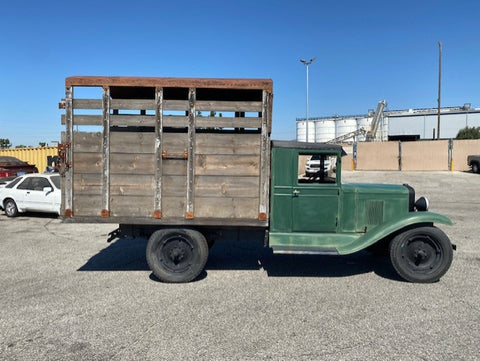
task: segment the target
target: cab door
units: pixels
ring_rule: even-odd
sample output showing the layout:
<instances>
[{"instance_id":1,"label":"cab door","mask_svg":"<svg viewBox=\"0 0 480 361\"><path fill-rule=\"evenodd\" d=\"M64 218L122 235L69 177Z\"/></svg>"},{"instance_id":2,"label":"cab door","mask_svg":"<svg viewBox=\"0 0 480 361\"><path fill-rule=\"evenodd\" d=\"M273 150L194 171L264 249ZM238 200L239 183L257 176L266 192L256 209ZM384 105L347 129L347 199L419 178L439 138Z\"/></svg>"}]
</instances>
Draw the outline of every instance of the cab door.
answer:
<instances>
[{"instance_id":1,"label":"cab door","mask_svg":"<svg viewBox=\"0 0 480 361\"><path fill-rule=\"evenodd\" d=\"M299 151L296 158L292 165L295 168L293 174L295 178L292 183L292 232L336 232L338 221L340 186L340 164L338 160L338 155L326 152L313 151L306 153ZM315 163L315 172L312 172L311 163ZM318 167L318 160L320 160L320 164Z\"/></svg>"}]
</instances>

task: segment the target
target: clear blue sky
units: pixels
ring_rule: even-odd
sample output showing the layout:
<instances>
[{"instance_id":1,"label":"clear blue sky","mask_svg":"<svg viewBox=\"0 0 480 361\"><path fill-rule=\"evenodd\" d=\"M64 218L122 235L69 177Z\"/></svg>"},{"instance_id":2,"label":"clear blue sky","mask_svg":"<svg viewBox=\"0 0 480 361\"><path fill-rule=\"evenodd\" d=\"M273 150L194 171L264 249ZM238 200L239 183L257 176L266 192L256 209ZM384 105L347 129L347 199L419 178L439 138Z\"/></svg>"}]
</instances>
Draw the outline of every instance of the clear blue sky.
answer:
<instances>
[{"instance_id":1,"label":"clear blue sky","mask_svg":"<svg viewBox=\"0 0 480 361\"><path fill-rule=\"evenodd\" d=\"M480 107L480 1L471 0L401 1L252 1L248 0L236 1L16 1L0 0L0 138L9 138L13 145L36 145L41 141L59 140L62 128L57 104L64 95L64 78L73 75L96 75L272 78L274 83L273 137L277 139L295 139L295 117L305 117L305 67L298 59L318 57L310 67L310 116L327 116L335 114L360 114L375 106L380 99L387 99L389 109L435 107L437 95L438 41L443 41L443 67L442 107L469 104Z\"/></svg>"}]
</instances>

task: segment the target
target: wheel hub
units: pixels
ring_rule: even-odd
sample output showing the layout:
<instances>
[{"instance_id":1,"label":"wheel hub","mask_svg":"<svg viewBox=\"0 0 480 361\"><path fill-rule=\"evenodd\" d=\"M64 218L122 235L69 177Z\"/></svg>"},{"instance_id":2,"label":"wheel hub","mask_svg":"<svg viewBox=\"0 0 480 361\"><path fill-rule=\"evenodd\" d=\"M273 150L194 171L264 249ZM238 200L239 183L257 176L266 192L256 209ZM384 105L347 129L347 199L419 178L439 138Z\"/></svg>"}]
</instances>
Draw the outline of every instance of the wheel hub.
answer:
<instances>
[{"instance_id":1,"label":"wheel hub","mask_svg":"<svg viewBox=\"0 0 480 361\"><path fill-rule=\"evenodd\" d=\"M172 260L174 264L178 264L184 259L185 255L185 254L184 250L179 247L174 247L176 248L171 249L169 255L170 259Z\"/></svg>"}]
</instances>

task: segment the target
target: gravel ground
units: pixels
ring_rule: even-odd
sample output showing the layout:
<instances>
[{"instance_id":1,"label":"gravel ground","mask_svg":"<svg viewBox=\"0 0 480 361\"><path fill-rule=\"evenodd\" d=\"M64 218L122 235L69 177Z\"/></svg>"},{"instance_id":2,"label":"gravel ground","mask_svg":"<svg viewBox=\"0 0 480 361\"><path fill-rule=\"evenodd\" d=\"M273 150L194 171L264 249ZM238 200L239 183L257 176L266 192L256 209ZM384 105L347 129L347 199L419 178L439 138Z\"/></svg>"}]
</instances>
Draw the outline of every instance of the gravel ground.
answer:
<instances>
[{"instance_id":1,"label":"gravel ground","mask_svg":"<svg viewBox=\"0 0 480 361\"><path fill-rule=\"evenodd\" d=\"M234 238L217 243L212 249L206 270L197 281L187 284L163 284L155 280L147 266L144 253L146 239L122 239L110 244L106 243L107 235L116 225L64 224L58 219L47 216L31 215L10 219L0 214L0 360L280 360L478 360L480 353L480 252L479 248L480 176L461 172L343 172L344 182L408 183L416 189L417 196L425 195L430 199L431 210L450 216L456 225L441 227L458 246L451 269L438 283L425 285L405 283L398 278L387 260L374 257L365 252L343 257L274 255L259 242Z\"/></svg>"}]
</instances>

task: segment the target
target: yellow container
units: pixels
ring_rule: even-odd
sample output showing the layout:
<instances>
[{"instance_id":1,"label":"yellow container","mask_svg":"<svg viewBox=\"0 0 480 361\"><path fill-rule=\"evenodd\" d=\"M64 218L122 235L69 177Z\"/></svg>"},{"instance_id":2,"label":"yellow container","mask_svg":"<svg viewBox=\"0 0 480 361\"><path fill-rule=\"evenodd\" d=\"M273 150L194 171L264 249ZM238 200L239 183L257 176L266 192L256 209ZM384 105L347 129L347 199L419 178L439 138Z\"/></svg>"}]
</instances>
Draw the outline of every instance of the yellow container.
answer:
<instances>
[{"instance_id":1,"label":"yellow container","mask_svg":"<svg viewBox=\"0 0 480 361\"><path fill-rule=\"evenodd\" d=\"M9 156L17 158L28 163L37 167L39 172L42 173L46 170L47 165L53 165L50 163L48 163L49 159L52 163L58 155L58 150L56 146L54 147L32 147L24 148L4 149L0 149L0 156Z\"/></svg>"}]
</instances>

